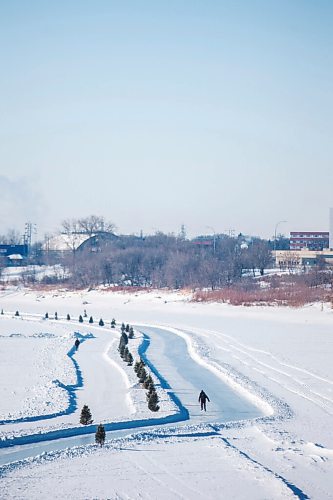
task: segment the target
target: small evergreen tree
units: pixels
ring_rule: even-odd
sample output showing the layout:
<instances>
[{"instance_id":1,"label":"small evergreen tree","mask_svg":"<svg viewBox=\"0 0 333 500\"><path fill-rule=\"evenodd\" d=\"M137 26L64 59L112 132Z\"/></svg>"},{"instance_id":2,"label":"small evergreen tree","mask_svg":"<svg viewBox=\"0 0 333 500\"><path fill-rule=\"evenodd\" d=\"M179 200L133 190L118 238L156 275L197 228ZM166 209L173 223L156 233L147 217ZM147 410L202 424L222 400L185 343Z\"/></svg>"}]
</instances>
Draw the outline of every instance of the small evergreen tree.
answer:
<instances>
[{"instance_id":1,"label":"small evergreen tree","mask_svg":"<svg viewBox=\"0 0 333 500\"><path fill-rule=\"evenodd\" d=\"M128 343L128 339L126 334L124 332L121 336L119 343L118 349L123 351L125 347L126 347Z\"/></svg>"},{"instance_id":2,"label":"small evergreen tree","mask_svg":"<svg viewBox=\"0 0 333 500\"><path fill-rule=\"evenodd\" d=\"M92 424L93 420L92 419L92 415L90 410L88 406L86 405L84 405L82 409L80 419L80 423L83 425L87 425Z\"/></svg>"},{"instance_id":3,"label":"small evergreen tree","mask_svg":"<svg viewBox=\"0 0 333 500\"><path fill-rule=\"evenodd\" d=\"M140 377L140 371L144 368L145 364L141 358L140 361L136 361L134 368L134 370L138 377Z\"/></svg>"},{"instance_id":4,"label":"small evergreen tree","mask_svg":"<svg viewBox=\"0 0 333 500\"><path fill-rule=\"evenodd\" d=\"M121 338L120 339L118 347L119 352L120 350L125 348L126 346L124 342L123 342Z\"/></svg>"},{"instance_id":5,"label":"small evergreen tree","mask_svg":"<svg viewBox=\"0 0 333 500\"><path fill-rule=\"evenodd\" d=\"M154 384L151 384L148 389L147 396L147 400L149 400L150 396L151 398L152 393L156 392L156 388L155 388Z\"/></svg>"},{"instance_id":6,"label":"small evergreen tree","mask_svg":"<svg viewBox=\"0 0 333 500\"><path fill-rule=\"evenodd\" d=\"M141 371L140 369L139 379L139 383L143 384L147 377L147 373L144 367L142 367Z\"/></svg>"},{"instance_id":7,"label":"small evergreen tree","mask_svg":"<svg viewBox=\"0 0 333 500\"><path fill-rule=\"evenodd\" d=\"M121 328L121 332L124 333L126 328L124 323L122 323Z\"/></svg>"},{"instance_id":8,"label":"small evergreen tree","mask_svg":"<svg viewBox=\"0 0 333 500\"><path fill-rule=\"evenodd\" d=\"M19 316L19 311L16 311L15 314L15 316Z\"/></svg>"},{"instance_id":9,"label":"small evergreen tree","mask_svg":"<svg viewBox=\"0 0 333 500\"><path fill-rule=\"evenodd\" d=\"M81 314L79 317L79 322L82 323L83 322L83 318Z\"/></svg>"},{"instance_id":10,"label":"small evergreen tree","mask_svg":"<svg viewBox=\"0 0 333 500\"><path fill-rule=\"evenodd\" d=\"M130 354L127 345L124 350L123 358L125 362L127 362L129 354Z\"/></svg>"},{"instance_id":11,"label":"small evergreen tree","mask_svg":"<svg viewBox=\"0 0 333 500\"><path fill-rule=\"evenodd\" d=\"M126 348L124 344L120 345L119 349L120 355L123 359L124 356L124 354L125 348Z\"/></svg>"},{"instance_id":12,"label":"small evergreen tree","mask_svg":"<svg viewBox=\"0 0 333 500\"><path fill-rule=\"evenodd\" d=\"M3 309L1 309L1 315L5 314L4 313Z\"/></svg>"},{"instance_id":13,"label":"small evergreen tree","mask_svg":"<svg viewBox=\"0 0 333 500\"><path fill-rule=\"evenodd\" d=\"M147 378L144 382L143 385L145 389L149 390L151 388L149 387L154 387L153 379L152 378L150 374L149 374Z\"/></svg>"},{"instance_id":14,"label":"small evergreen tree","mask_svg":"<svg viewBox=\"0 0 333 500\"><path fill-rule=\"evenodd\" d=\"M104 445L105 441L105 435L106 435L104 426L101 423L97 428L95 436L95 441L98 445L99 443L101 447Z\"/></svg>"},{"instance_id":15,"label":"small evergreen tree","mask_svg":"<svg viewBox=\"0 0 333 500\"><path fill-rule=\"evenodd\" d=\"M104 322L102 318L99 320L99 326L104 326Z\"/></svg>"},{"instance_id":16,"label":"small evergreen tree","mask_svg":"<svg viewBox=\"0 0 333 500\"><path fill-rule=\"evenodd\" d=\"M142 370L145 368L140 364L142 363L140 363L136 372L138 378L142 377L141 376Z\"/></svg>"},{"instance_id":17,"label":"small evergreen tree","mask_svg":"<svg viewBox=\"0 0 333 500\"><path fill-rule=\"evenodd\" d=\"M125 330L128 334L130 328L129 324L126 324Z\"/></svg>"},{"instance_id":18,"label":"small evergreen tree","mask_svg":"<svg viewBox=\"0 0 333 500\"><path fill-rule=\"evenodd\" d=\"M120 341L125 345L129 344L128 343L128 337L124 331L121 336L121 337Z\"/></svg>"},{"instance_id":19,"label":"small evergreen tree","mask_svg":"<svg viewBox=\"0 0 333 500\"><path fill-rule=\"evenodd\" d=\"M111 322L111 328L115 328L116 324L116 320L113 318Z\"/></svg>"},{"instance_id":20,"label":"small evergreen tree","mask_svg":"<svg viewBox=\"0 0 333 500\"><path fill-rule=\"evenodd\" d=\"M94 317L90 316L89 323L92 324L93 322L93 318Z\"/></svg>"},{"instance_id":21,"label":"small evergreen tree","mask_svg":"<svg viewBox=\"0 0 333 500\"><path fill-rule=\"evenodd\" d=\"M45 319L48 319L49 317L48 312L46 312L45 315Z\"/></svg>"},{"instance_id":22,"label":"small evergreen tree","mask_svg":"<svg viewBox=\"0 0 333 500\"><path fill-rule=\"evenodd\" d=\"M55 314L55 320L58 320L58 315L56 311Z\"/></svg>"},{"instance_id":23,"label":"small evergreen tree","mask_svg":"<svg viewBox=\"0 0 333 500\"><path fill-rule=\"evenodd\" d=\"M128 334L129 339L133 339L134 337L134 331L133 327L130 327L129 332L129 336Z\"/></svg>"},{"instance_id":24,"label":"small evergreen tree","mask_svg":"<svg viewBox=\"0 0 333 500\"><path fill-rule=\"evenodd\" d=\"M160 408L158 404L159 400L158 396L156 392L157 391L153 391L150 396L148 402L148 407L151 411L155 412L159 410Z\"/></svg>"},{"instance_id":25,"label":"small evergreen tree","mask_svg":"<svg viewBox=\"0 0 333 500\"><path fill-rule=\"evenodd\" d=\"M69 322L70 318L70 315L68 313L67 315L67 319Z\"/></svg>"},{"instance_id":26,"label":"small evergreen tree","mask_svg":"<svg viewBox=\"0 0 333 500\"><path fill-rule=\"evenodd\" d=\"M129 351L127 358L127 364L128 366L132 366L133 362L133 357L131 353Z\"/></svg>"}]
</instances>

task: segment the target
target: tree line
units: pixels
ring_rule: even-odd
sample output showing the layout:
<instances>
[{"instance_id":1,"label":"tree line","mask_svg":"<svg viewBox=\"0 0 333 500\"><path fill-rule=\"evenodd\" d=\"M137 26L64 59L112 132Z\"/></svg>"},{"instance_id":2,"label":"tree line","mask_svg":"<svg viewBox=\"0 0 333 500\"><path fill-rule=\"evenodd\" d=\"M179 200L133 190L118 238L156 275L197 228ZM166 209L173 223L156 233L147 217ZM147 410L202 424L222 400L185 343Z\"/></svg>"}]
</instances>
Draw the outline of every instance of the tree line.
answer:
<instances>
[{"instance_id":1,"label":"tree line","mask_svg":"<svg viewBox=\"0 0 333 500\"><path fill-rule=\"evenodd\" d=\"M57 277L57 281L65 281L76 287L87 287L101 284L108 285L114 284L130 286L152 287L161 288L166 287L174 289L204 287L213 289L228 286L241 280L245 275L254 274L258 269L261 275L272 263L272 255L270 242L257 238L246 244L241 235L235 238L224 235L217 237L213 245L202 246L191 240L182 239L176 236L158 233L141 238L132 236L124 236L100 245L95 251L88 247L78 251L68 252L64 255L57 255L52 257L51 264L59 264L69 271Z\"/></svg>"},{"instance_id":2,"label":"tree line","mask_svg":"<svg viewBox=\"0 0 333 500\"><path fill-rule=\"evenodd\" d=\"M141 236L114 236L115 225L101 217L92 215L85 218L64 220L60 232L66 236L67 248L65 252L49 252L41 242L34 243L30 256L31 264L59 264L59 272L52 278L46 277L44 282L66 282L75 287L84 287L115 284L121 285L178 289L186 287L191 288L209 288L213 289L229 286L238 282L250 274L254 275L258 269L261 275L272 263L272 242L259 238L246 239L241 234L236 237L218 234L200 239L188 240L184 229L177 235L157 232L153 235ZM83 233L87 238L98 235L93 245L79 246ZM7 236L0 236L0 241L15 241L18 235L12 230ZM33 272L29 271L21 277L28 282L34 282ZM278 247L285 243L279 234Z\"/></svg>"}]
</instances>

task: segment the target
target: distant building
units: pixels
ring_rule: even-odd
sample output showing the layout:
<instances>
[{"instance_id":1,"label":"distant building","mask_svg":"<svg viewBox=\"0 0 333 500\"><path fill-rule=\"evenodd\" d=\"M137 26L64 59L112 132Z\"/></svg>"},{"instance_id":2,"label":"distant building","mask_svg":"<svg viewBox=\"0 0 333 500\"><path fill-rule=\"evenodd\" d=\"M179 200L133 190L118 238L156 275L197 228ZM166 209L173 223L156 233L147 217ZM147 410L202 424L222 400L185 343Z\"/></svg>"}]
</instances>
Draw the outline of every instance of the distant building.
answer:
<instances>
[{"instance_id":1,"label":"distant building","mask_svg":"<svg viewBox=\"0 0 333 500\"><path fill-rule=\"evenodd\" d=\"M8 259L7 264L11 266L21 266L24 260L23 256L20 254L13 254L9 255L7 259Z\"/></svg>"},{"instance_id":2,"label":"distant building","mask_svg":"<svg viewBox=\"0 0 333 500\"><path fill-rule=\"evenodd\" d=\"M329 232L308 232L305 231L301 232L290 232L290 250L299 250L306 249L315 251L319 251L329 247Z\"/></svg>"},{"instance_id":3,"label":"distant building","mask_svg":"<svg viewBox=\"0 0 333 500\"><path fill-rule=\"evenodd\" d=\"M113 243L117 240L119 240L119 236L115 235L114 233L106 232L101 232L101 231L96 234L91 235L91 236L82 242L78 248L79 251L83 251L85 250L91 252L101 252L103 248L105 250L109 245Z\"/></svg>"},{"instance_id":4,"label":"distant building","mask_svg":"<svg viewBox=\"0 0 333 500\"><path fill-rule=\"evenodd\" d=\"M317 264L322 260L329 266L333 266L333 250L321 250L317 251L305 249L300 250L280 250L273 252L273 257L275 252L275 257L276 267L279 267L281 269L295 269L313 266Z\"/></svg>"},{"instance_id":5,"label":"distant building","mask_svg":"<svg viewBox=\"0 0 333 500\"><path fill-rule=\"evenodd\" d=\"M213 236L207 235L209 236L197 236L196 238L192 239L192 243L199 246L213 246L214 242L214 236Z\"/></svg>"},{"instance_id":6,"label":"distant building","mask_svg":"<svg viewBox=\"0 0 333 500\"><path fill-rule=\"evenodd\" d=\"M330 208L329 217L329 248L333 250L333 208Z\"/></svg>"},{"instance_id":7,"label":"distant building","mask_svg":"<svg viewBox=\"0 0 333 500\"><path fill-rule=\"evenodd\" d=\"M88 250L91 252L97 252L106 247L110 243L120 238L112 233L99 231L100 232L92 234L83 233L59 234L55 236L47 238L43 246L43 252L50 254L50 253L57 254L62 254L84 250Z\"/></svg>"},{"instance_id":8,"label":"distant building","mask_svg":"<svg viewBox=\"0 0 333 500\"><path fill-rule=\"evenodd\" d=\"M28 256L28 245L26 244L19 245L13 244L0 244L0 258L6 259L5 260L6 265L21 265Z\"/></svg>"}]
</instances>

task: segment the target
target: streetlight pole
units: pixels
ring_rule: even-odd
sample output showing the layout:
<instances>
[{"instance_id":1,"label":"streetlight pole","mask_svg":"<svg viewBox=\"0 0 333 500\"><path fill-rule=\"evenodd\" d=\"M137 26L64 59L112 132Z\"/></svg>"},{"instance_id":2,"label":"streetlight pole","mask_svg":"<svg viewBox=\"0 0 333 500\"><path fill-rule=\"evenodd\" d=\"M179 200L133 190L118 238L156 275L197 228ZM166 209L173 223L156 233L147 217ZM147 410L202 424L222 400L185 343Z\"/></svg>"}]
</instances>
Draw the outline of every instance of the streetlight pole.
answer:
<instances>
[{"instance_id":1,"label":"streetlight pole","mask_svg":"<svg viewBox=\"0 0 333 500\"><path fill-rule=\"evenodd\" d=\"M276 241L277 233L277 229L279 225L279 224L288 222L285 220L280 220L282 221L278 221L275 226L274 239L274 252L276 252Z\"/></svg>"},{"instance_id":2,"label":"streetlight pole","mask_svg":"<svg viewBox=\"0 0 333 500\"><path fill-rule=\"evenodd\" d=\"M215 256L216 250L216 234L214 228L210 226L206 226L207 228L212 230L213 232L213 252Z\"/></svg>"}]
</instances>

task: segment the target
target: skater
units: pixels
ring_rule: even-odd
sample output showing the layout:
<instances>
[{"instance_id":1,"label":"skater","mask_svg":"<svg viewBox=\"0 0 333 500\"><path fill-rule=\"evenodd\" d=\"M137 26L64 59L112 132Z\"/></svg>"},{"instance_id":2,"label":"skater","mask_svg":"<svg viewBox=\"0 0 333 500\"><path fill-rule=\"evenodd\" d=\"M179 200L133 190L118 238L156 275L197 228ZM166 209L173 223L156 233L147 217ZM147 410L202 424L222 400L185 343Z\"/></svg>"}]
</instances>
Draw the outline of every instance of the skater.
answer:
<instances>
[{"instance_id":1,"label":"skater","mask_svg":"<svg viewBox=\"0 0 333 500\"><path fill-rule=\"evenodd\" d=\"M202 410L206 411L206 401L208 400L210 403L210 399L209 398L203 390L201 390L198 400L201 404L201 412Z\"/></svg>"},{"instance_id":2,"label":"skater","mask_svg":"<svg viewBox=\"0 0 333 500\"><path fill-rule=\"evenodd\" d=\"M79 339L77 339L76 338L75 343L76 350L78 350L80 343Z\"/></svg>"}]
</instances>

